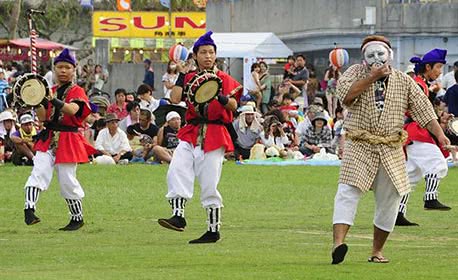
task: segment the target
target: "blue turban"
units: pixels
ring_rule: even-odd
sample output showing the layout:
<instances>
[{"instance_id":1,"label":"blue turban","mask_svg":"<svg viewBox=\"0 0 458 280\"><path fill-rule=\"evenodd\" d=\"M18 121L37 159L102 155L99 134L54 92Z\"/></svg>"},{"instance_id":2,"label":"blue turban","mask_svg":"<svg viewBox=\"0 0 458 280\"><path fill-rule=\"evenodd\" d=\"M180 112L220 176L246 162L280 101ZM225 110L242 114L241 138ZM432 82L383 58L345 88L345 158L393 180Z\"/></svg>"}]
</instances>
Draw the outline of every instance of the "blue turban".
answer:
<instances>
[{"instance_id":1,"label":"blue turban","mask_svg":"<svg viewBox=\"0 0 458 280\"><path fill-rule=\"evenodd\" d=\"M430 63L430 64L435 63L441 63L445 64L446 62L445 58L447 53L447 50L439 49L433 49L424 55L422 59L418 57L412 57L410 60L412 63L424 65Z\"/></svg>"},{"instance_id":2,"label":"blue turban","mask_svg":"<svg viewBox=\"0 0 458 280\"><path fill-rule=\"evenodd\" d=\"M211 37L211 36L213 33L212 31L208 31L197 40L194 44L193 49L193 53L197 54L198 48L201 46L207 45L211 45L215 48L215 52L217 48L215 43Z\"/></svg>"},{"instance_id":3,"label":"blue turban","mask_svg":"<svg viewBox=\"0 0 458 280\"><path fill-rule=\"evenodd\" d=\"M54 65L55 65L59 62L67 62L71 64L75 67L76 67L76 60L72 54L70 53L69 49L65 48L54 60Z\"/></svg>"}]
</instances>

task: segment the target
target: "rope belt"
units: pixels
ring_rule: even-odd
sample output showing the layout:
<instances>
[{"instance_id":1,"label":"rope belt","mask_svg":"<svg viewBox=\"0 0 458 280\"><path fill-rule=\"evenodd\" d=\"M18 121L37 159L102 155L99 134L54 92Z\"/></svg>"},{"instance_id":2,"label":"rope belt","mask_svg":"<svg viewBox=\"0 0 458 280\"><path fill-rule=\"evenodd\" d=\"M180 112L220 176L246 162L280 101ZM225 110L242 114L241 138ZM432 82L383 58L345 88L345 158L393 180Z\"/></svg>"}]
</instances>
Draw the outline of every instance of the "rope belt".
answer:
<instances>
[{"instance_id":1,"label":"rope belt","mask_svg":"<svg viewBox=\"0 0 458 280\"><path fill-rule=\"evenodd\" d=\"M392 134L387 136L380 136L372 134L365 130L356 130L352 131L346 131L346 137L353 141L358 142L364 142L372 145L376 145L381 144L396 148L402 146L405 142L407 140L408 134L405 130L402 130L397 133Z\"/></svg>"}]
</instances>

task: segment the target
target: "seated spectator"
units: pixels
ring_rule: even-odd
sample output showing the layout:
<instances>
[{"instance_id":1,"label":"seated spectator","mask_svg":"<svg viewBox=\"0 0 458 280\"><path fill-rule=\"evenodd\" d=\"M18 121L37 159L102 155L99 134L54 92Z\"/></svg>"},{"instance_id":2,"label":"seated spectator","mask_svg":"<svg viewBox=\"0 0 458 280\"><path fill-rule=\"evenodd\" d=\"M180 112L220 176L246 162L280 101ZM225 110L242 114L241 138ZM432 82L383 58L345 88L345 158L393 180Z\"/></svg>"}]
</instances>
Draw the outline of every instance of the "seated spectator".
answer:
<instances>
[{"instance_id":1,"label":"seated spectator","mask_svg":"<svg viewBox=\"0 0 458 280\"><path fill-rule=\"evenodd\" d=\"M34 125L34 120L31 114L26 113L21 116L19 121L20 125L19 129L11 135L11 141L15 144L15 149L12 154L12 161L14 165L26 165L33 166L33 158L35 154L33 147L34 146L33 137L37 135L37 131Z\"/></svg>"},{"instance_id":2,"label":"seated spectator","mask_svg":"<svg viewBox=\"0 0 458 280\"><path fill-rule=\"evenodd\" d=\"M127 117L128 113L126 106L127 106L126 99L126 90L121 88L117 88L115 92L115 103L111 104L108 108L106 113L112 113L116 114L119 119L122 120L126 117Z\"/></svg>"},{"instance_id":3,"label":"seated spectator","mask_svg":"<svg viewBox=\"0 0 458 280\"><path fill-rule=\"evenodd\" d=\"M234 144L235 149L234 151L235 159L237 160L241 158L244 159L250 159L250 152L251 148L255 145L260 138L261 130L262 132L261 118L260 114L255 112L254 107L247 105L244 106L239 108L241 113L238 118L234 120L233 125L234 129L237 134L237 138Z\"/></svg>"},{"instance_id":4,"label":"seated spectator","mask_svg":"<svg viewBox=\"0 0 458 280\"><path fill-rule=\"evenodd\" d=\"M331 128L333 124L333 120L330 115L329 113L324 106L323 99L320 97L315 97L313 102L312 105L315 105L320 107L321 113L322 111L327 121L327 126Z\"/></svg>"},{"instance_id":5,"label":"seated spectator","mask_svg":"<svg viewBox=\"0 0 458 280\"><path fill-rule=\"evenodd\" d=\"M159 129L157 136L157 141L158 145L153 146L153 153L155 157L156 161L170 163L172 159L173 153L176 147L178 146L179 140L177 137L177 133L181 126L181 118L179 114L174 111L170 111L166 116L166 124Z\"/></svg>"},{"instance_id":6,"label":"seated spectator","mask_svg":"<svg viewBox=\"0 0 458 280\"><path fill-rule=\"evenodd\" d=\"M126 134L120 129L118 127L119 118L114 114L111 113L106 115L105 120L106 124L106 128L102 129L99 133L95 142L95 148L100 152L95 156L103 156L112 158L114 163L125 164L132 158L132 151L127 138Z\"/></svg>"},{"instance_id":7,"label":"seated spectator","mask_svg":"<svg viewBox=\"0 0 458 280\"><path fill-rule=\"evenodd\" d=\"M11 161L12 154L15 148L15 146L11 139L11 137L16 131L16 125L15 123L16 119L11 111L9 109L0 113L0 138L3 144L4 148L4 161L7 162Z\"/></svg>"},{"instance_id":8,"label":"seated spectator","mask_svg":"<svg viewBox=\"0 0 458 280\"><path fill-rule=\"evenodd\" d=\"M327 122L326 118L322 112L318 113L317 112L311 122L312 126L307 129L301 140L300 149L301 153L307 156L310 156L316 153L320 153L321 148L325 148L327 153L334 153L331 147L332 136L331 129L327 126Z\"/></svg>"},{"instance_id":9,"label":"seated spectator","mask_svg":"<svg viewBox=\"0 0 458 280\"><path fill-rule=\"evenodd\" d=\"M140 100L140 108L149 110L152 113L158 108L160 104L160 100L154 98L152 94L153 90L150 86L146 84L143 84L138 87L137 92L137 96Z\"/></svg>"},{"instance_id":10,"label":"seated spectator","mask_svg":"<svg viewBox=\"0 0 458 280\"><path fill-rule=\"evenodd\" d=\"M278 121L271 121L270 124L264 126L264 129L260 134L261 143L267 148L274 146L278 147L280 149L284 150L289 143L289 140L283 129L282 124L282 123L277 120ZM271 118L274 119L276 118Z\"/></svg>"},{"instance_id":11,"label":"seated spectator","mask_svg":"<svg viewBox=\"0 0 458 280\"><path fill-rule=\"evenodd\" d=\"M322 112L322 108L316 105L312 105L307 108L307 110L304 119L300 122L298 124L295 131L297 137L301 138L306 132L308 128L312 126L311 120L314 118L316 113L321 112Z\"/></svg>"},{"instance_id":12,"label":"seated spectator","mask_svg":"<svg viewBox=\"0 0 458 280\"><path fill-rule=\"evenodd\" d=\"M141 109L138 123L131 125L127 128L127 136L129 140L139 140L139 145L134 150L135 162L139 158L146 161L153 156L153 148L157 143L157 135L159 130L157 126L151 123L152 118L152 114L149 110Z\"/></svg>"},{"instance_id":13,"label":"seated spectator","mask_svg":"<svg viewBox=\"0 0 458 280\"><path fill-rule=\"evenodd\" d=\"M128 103L127 102L126 109L128 113L128 114L124 119L120 121L118 125L120 129L127 133L127 127L131 125L135 124L139 122L140 110L140 106L138 102L136 101L132 101Z\"/></svg>"}]
</instances>

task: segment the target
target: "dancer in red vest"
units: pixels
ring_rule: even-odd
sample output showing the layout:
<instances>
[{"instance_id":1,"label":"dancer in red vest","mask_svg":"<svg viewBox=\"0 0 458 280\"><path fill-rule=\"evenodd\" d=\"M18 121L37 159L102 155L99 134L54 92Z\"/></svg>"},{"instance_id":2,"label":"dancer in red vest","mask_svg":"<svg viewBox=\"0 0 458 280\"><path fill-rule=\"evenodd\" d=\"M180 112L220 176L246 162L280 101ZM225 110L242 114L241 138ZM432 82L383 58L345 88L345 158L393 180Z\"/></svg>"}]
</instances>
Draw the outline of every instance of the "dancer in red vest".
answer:
<instances>
[{"instance_id":1,"label":"dancer in red vest","mask_svg":"<svg viewBox=\"0 0 458 280\"><path fill-rule=\"evenodd\" d=\"M237 107L237 103L242 93L242 86L232 77L216 68L216 46L211 37L212 32L209 31L198 39L193 46L193 58L197 61L198 71L209 71L214 73L222 80L222 89L215 99L205 105L194 103L183 95L183 89L188 89L191 79L199 73L193 72L185 74L181 73L171 94L171 101L178 104L182 99L186 101L188 108L186 115L187 125L180 129L177 136L181 140L175 151L167 173L168 192L166 196L172 207L172 217L168 219L159 219L157 223L166 228L182 232L187 224L184 216L185 203L193 197L195 176L201 185L200 200L208 215L207 223L209 229L199 238L188 243L214 243L220 239L219 231L221 218L222 198L217 188L221 175L224 153L234 149L231 138L226 125L231 124L233 120L233 112Z\"/></svg>"},{"instance_id":2,"label":"dancer in red vest","mask_svg":"<svg viewBox=\"0 0 458 280\"><path fill-rule=\"evenodd\" d=\"M35 144L36 155L33 159L34 165L32 172L25 185L25 223L30 226L41 221L35 214L35 211L40 192L48 190L55 169L60 184L61 194L67 202L71 217L69 224L59 230L69 231L77 230L84 225L83 219L82 200L84 192L76 176L77 164L87 162L89 156L97 151L85 140L83 135L79 130L82 126L84 121L91 111L88 99L83 89L73 83L75 76L76 59L70 54L69 49L65 49L54 59L54 67L57 84L52 90L51 96L44 100L40 106L36 108L36 113L40 121L44 122L45 129L39 133L38 140Z\"/></svg>"},{"instance_id":3,"label":"dancer in red vest","mask_svg":"<svg viewBox=\"0 0 458 280\"><path fill-rule=\"evenodd\" d=\"M439 210L446 211L452 209L445 205L438 201L438 190L440 180L446 176L448 171L448 166L445 158L450 154L446 149L438 144L435 138L427 129L423 128L408 115L404 128L408 133L408 137L405 148L407 159L407 170L411 186L414 187L424 177L426 185L424 197L424 210ZM434 49L424 55L423 58L413 57L410 61L415 64L417 74L414 79L428 97L432 103L441 85L430 83L437 79L442 72L442 67L446 62L445 58L448 51L440 49ZM407 205L410 193L402 196L396 223L399 226L413 226L419 224L408 221L405 216L407 209Z\"/></svg>"}]
</instances>

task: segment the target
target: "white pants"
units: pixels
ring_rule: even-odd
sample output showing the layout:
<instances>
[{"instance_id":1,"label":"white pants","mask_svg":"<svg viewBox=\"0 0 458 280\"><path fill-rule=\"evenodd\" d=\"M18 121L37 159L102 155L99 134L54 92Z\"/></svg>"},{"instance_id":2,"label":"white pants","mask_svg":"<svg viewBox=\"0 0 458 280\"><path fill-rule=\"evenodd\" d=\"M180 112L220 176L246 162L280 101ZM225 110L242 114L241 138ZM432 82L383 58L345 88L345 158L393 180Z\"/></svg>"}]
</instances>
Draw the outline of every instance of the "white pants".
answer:
<instances>
[{"instance_id":1,"label":"white pants","mask_svg":"<svg viewBox=\"0 0 458 280\"><path fill-rule=\"evenodd\" d=\"M381 165L380 167L371 188L373 190L375 198L375 209L374 220L373 222L376 227L387 232L392 232L394 228L401 197L397 191L391 180L383 167ZM364 193L356 187L345 184L339 184L335 199L333 220L333 224L342 224L353 225L356 214L358 204L360 199Z\"/></svg>"},{"instance_id":2,"label":"white pants","mask_svg":"<svg viewBox=\"0 0 458 280\"><path fill-rule=\"evenodd\" d=\"M222 198L217 188L220 178L222 169L222 165L224 157L224 147L207 153L204 153L200 146L193 147L193 145L181 140L174 153L169 167L167 176L168 190L166 197L169 199L180 197L188 200L193 197L194 185L195 176L197 178L201 187L201 203L204 208L213 207L222 207Z\"/></svg>"},{"instance_id":3,"label":"white pants","mask_svg":"<svg viewBox=\"0 0 458 280\"><path fill-rule=\"evenodd\" d=\"M50 151L44 152L37 151L33 159L34 165L31 173L25 185L25 188L30 187L35 187L45 192L49 187L53 176L53 171L55 168L60 186L62 196L66 199L82 199L85 194L79 182L76 177L77 163L68 163L54 164L55 158Z\"/></svg>"},{"instance_id":4,"label":"white pants","mask_svg":"<svg viewBox=\"0 0 458 280\"><path fill-rule=\"evenodd\" d=\"M434 144L415 141L413 141L413 144L406 146L407 157L407 161L406 165L410 184L413 187L428 174L436 174L439 179L443 178L447 175L448 171L448 167L447 162L443 155L438 146Z\"/></svg>"}]
</instances>

